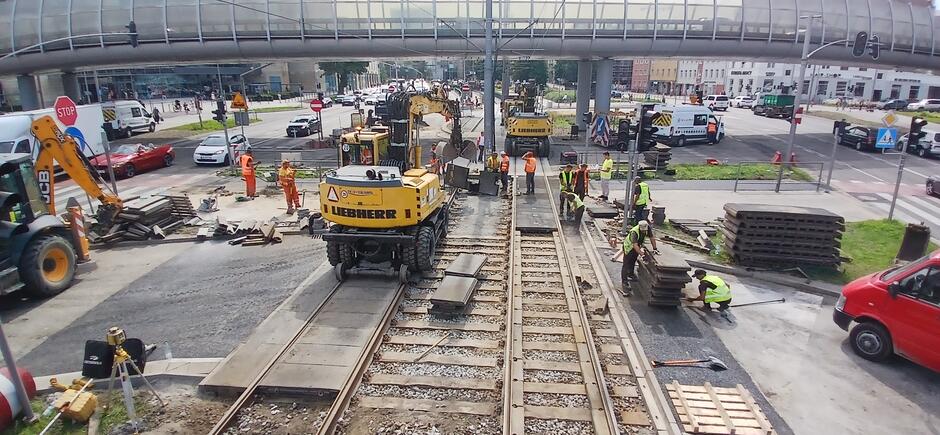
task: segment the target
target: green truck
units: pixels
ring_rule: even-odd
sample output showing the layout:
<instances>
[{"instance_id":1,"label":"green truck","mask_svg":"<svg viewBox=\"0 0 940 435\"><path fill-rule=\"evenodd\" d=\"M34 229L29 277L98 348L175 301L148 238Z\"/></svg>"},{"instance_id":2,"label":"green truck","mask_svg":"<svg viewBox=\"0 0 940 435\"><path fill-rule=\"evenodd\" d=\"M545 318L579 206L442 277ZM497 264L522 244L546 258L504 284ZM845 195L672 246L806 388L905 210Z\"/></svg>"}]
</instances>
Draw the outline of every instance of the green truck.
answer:
<instances>
[{"instance_id":1,"label":"green truck","mask_svg":"<svg viewBox=\"0 0 940 435\"><path fill-rule=\"evenodd\" d=\"M760 100L756 101L752 109L753 113L760 116L782 118L787 119L791 118L795 102L795 95L772 94L768 94L763 96Z\"/></svg>"}]
</instances>

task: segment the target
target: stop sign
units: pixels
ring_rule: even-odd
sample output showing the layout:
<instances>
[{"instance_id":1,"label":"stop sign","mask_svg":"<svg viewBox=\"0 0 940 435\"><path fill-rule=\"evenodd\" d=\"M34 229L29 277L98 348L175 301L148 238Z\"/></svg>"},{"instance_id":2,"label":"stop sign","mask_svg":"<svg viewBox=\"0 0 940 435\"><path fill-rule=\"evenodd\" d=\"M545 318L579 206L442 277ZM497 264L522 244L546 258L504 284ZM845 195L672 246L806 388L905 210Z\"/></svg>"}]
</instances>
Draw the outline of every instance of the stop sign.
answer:
<instances>
[{"instance_id":1,"label":"stop sign","mask_svg":"<svg viewBox=\"0 0 940 435\"><path fill-rule=\"evenodd\" d=\"M56 115L60 122L67 126L74 125L77 119L77 107L73 100L67 96L58 96L54 104L54 107Z\"/></svg>"},{"instance_id":2,"label":"stop sign","mask_svg":"<svg viewBox=\"0 0 940 435\"><path fill-rule=\"evenodd\" d=\"M322 101L317 99L313 99L310 103L310 109L315 112L319 113L322 109L323 107L323 103Z\"/></svg>"},{"instance_id":3,"label":"stop sign","mask_svg":"<svg viewBox=\"0 0 940 435\"><path fill-rule=\"evenodd\" d=\"M470 86L465 84L465 85L462 86L462 91L466 92L469 91L470 91Z\"/></svg>"}]
</instances>

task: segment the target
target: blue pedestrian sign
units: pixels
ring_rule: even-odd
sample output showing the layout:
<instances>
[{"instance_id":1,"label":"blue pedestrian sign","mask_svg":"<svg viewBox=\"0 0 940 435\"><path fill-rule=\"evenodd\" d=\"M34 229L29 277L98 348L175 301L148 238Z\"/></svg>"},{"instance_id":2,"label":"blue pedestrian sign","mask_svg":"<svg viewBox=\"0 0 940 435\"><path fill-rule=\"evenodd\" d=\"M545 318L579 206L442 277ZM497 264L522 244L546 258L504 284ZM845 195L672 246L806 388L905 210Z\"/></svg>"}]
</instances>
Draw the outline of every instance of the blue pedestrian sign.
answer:
<instances>
[{"instance_id":1,"label":"blue pedestrian sign","mask_svg":"<svg viewBox=\"0 0 940 435\"><path fill-rule=\"evenodd\" d=\"M897 129L893 128L879 128L876 139L875 147L879 149L883 149L894 148L897 141Z\"/></svg>"}]
</instances>

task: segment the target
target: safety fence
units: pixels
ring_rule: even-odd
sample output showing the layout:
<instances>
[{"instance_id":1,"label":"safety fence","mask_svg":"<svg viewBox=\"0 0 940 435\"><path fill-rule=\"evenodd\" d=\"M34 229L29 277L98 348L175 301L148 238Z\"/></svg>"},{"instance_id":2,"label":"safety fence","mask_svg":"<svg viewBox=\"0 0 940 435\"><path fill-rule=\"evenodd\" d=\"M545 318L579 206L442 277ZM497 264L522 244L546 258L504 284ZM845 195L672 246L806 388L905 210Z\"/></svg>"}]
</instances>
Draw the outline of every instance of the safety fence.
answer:
<instances>
[{"instance_id":1,"label":"safety fence","mask_svg":"<svg viewBox=\"0 0 940 435\"><path fill-rule=\"evenodd\" d=\"M732 163L736 166L736 174L734 178L734 192L743 191L759 191L776 189L778 172L781 164L770 164L766 162L750 161ZM799 162L798 164L784 163L784 171L780 186L780 191L807 190L814 190L818 192L824 185L823 180L823 171L826 166L826 162Z\"/></svg>"}]
</instances>

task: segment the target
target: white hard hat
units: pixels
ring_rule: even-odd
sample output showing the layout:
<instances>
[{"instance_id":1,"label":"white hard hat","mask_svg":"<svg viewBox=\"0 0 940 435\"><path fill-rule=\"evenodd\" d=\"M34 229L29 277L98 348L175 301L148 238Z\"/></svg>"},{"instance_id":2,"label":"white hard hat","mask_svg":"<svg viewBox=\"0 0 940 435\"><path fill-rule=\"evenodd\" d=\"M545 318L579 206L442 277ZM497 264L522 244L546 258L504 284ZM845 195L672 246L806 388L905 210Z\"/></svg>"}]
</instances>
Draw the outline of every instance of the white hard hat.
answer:
<instances>
[{"instance_id":1,"label":"white hard hat","mask_svg":"<svg viewBox=\"0 0 940 435\"><path fill-rule=\"evenodd\" d=\"M508 154L504 151L501 151L500 153L501 155L505 155Z\"/></svg>"},{"instance_id":2,"label":"white hard hat","mask_svg":"<svg viewBox=\"0 0 940 435\"><path fill-rule=\"evenodd\" d=\"M644 230L649 228L649 223L645 220L641 220L638 224L639 228Z\"/></svg>"}]
</instances>

